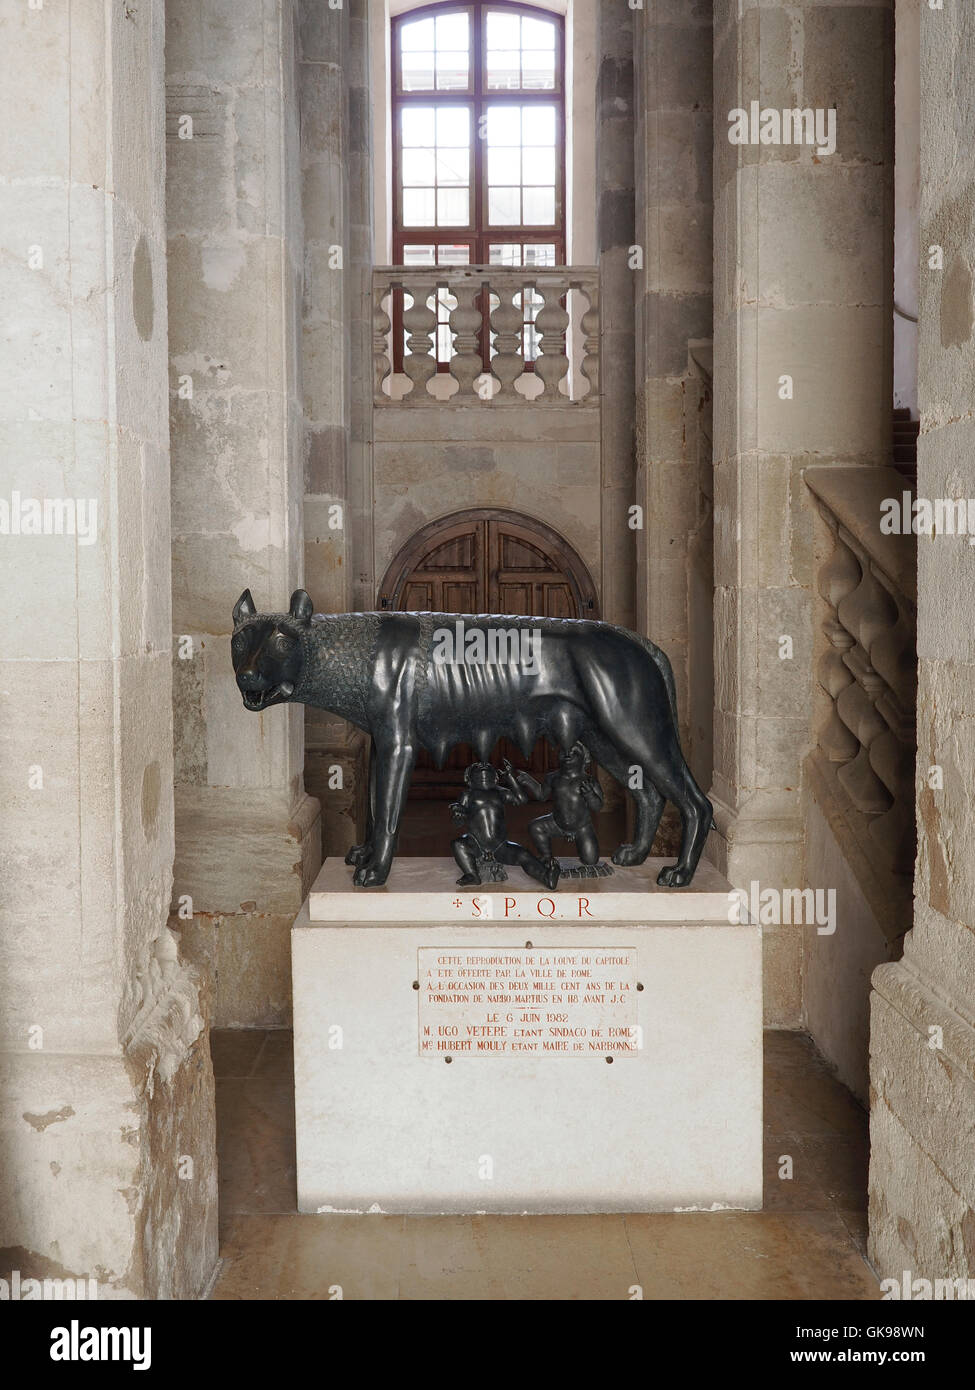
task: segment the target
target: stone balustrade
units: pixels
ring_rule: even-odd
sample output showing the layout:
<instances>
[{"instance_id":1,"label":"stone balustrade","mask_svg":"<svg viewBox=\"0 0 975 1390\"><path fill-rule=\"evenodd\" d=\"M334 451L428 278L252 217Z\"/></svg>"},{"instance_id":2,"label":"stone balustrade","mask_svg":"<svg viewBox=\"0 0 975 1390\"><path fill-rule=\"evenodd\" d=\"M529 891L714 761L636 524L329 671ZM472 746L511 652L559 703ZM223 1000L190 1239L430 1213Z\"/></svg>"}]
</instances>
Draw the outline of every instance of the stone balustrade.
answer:
<instances>
[{"instance_id":1,"label":"stone balustrade","mask_svg":"<svg viewBox=\"0 0 975 1390\"><path fill-rule=\"evenodd\" d=\"M816 759L829 765L848 804L847 824L851 824L868 861L878 859L890 873L910 880L915 866L915 715L917 680L916 635L916 537L880 533L881 503L887 496L900 498L905 486L903 477L890 468L821 468L806 469L803 476L827 529L830 552L818 572L818 590L823 602L821 651L816 672L821 702Z\"/></svg>"},{"instance_id":2,"label":"stone balustrade","mask_svg":"<svg viewBox=\"0 0 975 1390\"><path fill-rule=\"evenodd\" d=\"M513 268L477 266L413 268L398 266L373 269L373 319L376 404L431 405L552 405L597 406L599 399L599 270L589 267Z\"/></svg>"}]
</instances>

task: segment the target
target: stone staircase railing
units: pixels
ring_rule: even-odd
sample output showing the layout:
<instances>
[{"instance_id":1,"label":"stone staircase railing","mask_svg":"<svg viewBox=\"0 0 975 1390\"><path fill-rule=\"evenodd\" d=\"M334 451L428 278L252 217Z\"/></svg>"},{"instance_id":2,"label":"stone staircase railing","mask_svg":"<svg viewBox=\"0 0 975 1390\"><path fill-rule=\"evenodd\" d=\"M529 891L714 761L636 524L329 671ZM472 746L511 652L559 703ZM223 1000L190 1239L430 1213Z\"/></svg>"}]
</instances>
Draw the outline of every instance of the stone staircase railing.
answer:
<instances>
[{"instance_id":1,"label":"stone staircase railing","mask_svg":"<svg viewBox=\"0 0 975 1390\"><path fill-rule=\"evenodd\" d=\"M599 270L591 267L511 268L479 266L417 268L397 266L373 269L375 398L376 405L518 405L595 407L599 402Z\"/></svg>"},{"instance_id":2,"label":"stone staircase railing","mask_svg":"<svg viewBox=\"0 0 975 1390\"><path fill-rule=\"evenodd\" d=\"M880 531L881 504L885 498L901 498L906 486L904 476L890 468L822 468L805 469L803 476L827 530L830 552L818 573L818 590L823 601L819 658L816 673L820 703L818 746L811 758L812 770L845 802L845 820L858 844L860 864L869 878L888 881L881 894L890 902L892 881L898 900L911 885L915 857L916 549L913 535L885 535Z\"/></svg>"}]
</instances>

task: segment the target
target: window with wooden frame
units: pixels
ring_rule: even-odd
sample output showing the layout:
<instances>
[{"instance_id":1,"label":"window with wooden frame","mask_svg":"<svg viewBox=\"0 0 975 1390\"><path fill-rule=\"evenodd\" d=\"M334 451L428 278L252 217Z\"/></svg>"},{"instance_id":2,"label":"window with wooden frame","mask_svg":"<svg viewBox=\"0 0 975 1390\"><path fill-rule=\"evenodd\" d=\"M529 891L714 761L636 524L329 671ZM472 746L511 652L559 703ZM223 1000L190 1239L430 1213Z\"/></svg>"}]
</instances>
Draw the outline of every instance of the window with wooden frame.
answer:
<instances>
[{"instance_id":1,"label":"window with wooden frame","mask_svg":"<svg viewBox=\"0 0 975 1390\"><path fill-rule=\"evenodd\" d=\"M536 7L499 0L457 4L447 1L407 12L392 21L393 261L407 267L481 264L505 267L562 265L565 260L565 151L564 26L560 16ZM455 303L446 285L436 294L437 328L434 348L439 370L446 371L453 348L447 319ZM529 371L537 352L533 321L542 299L530 290L524 294L523 354ZM403 370L402 291L394 303L394 370ZM485 325L481 355L490 356L489 331Z\"/></svg>"}]
</instances>

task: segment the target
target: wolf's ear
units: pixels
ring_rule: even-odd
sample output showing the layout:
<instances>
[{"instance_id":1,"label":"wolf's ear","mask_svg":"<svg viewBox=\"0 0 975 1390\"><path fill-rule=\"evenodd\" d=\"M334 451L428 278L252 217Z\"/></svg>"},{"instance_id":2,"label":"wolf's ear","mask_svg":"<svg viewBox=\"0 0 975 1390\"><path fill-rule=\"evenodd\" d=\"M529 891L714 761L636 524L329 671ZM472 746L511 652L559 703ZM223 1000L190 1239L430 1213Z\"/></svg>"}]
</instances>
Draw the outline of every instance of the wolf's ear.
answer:
<instances>
[{"instance_id":1,"label":"wolf's ear","mask_svg":"<svg viewBox=\"0 0 975 1390\"><path fill-rule=\"evenodd\" d=\"M313 603L307 592L302 589L297 589L292 595L290 603L290 616L294 621L304 624L310 621L313 611Z\"/></svg>"},{"instance_id":2,"label":"wolf's ear","mask_svg":"<svg viewBox=\"0 0 975 1390\"><path fill-rule=\"evenodd\" d=\"M245 589L235 605L232 615L235 627L239 625L243 619L255 616L257 611L249 589Z\"/></svg>"}]
</instances>

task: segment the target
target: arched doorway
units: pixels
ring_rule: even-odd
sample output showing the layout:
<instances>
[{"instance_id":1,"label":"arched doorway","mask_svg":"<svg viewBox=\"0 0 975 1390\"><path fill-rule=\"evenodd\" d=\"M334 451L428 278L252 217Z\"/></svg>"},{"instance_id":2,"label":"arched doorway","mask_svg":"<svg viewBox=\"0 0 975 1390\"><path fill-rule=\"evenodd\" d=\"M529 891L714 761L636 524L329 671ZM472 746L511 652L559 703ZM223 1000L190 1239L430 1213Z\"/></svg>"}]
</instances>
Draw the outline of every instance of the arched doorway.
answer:
<instances>
[{"instance_id":1,"label":"arched doorway","mask_svg":"<svg viewBox=\"0 0 975 1390\"><path fill-rule=\"evenodd\" d=\"M564 538L543 522L515 512L498 509L473 509L452 513L425 526L404 545L390 565L380 587L378 607L398 610L489 613L579 618L599 618L596 591L584 562Z\"/></svg>"},{"instance_id":2,"label":"arched doorway","mask_svg":"<svg viewBox=\"0 0 975 1390\"><path fill-rule=\"evenodd\" d=\"M421 529L402 548L388 568L381 585L377 605L380 609L458 613L488 613L569 618L599 618L596 590L584 561L557 531L534 518L502 509L471 509L447 515ZM474 757L469 747L455 748L443 769L436 769L428 755L418 757L411 790L413 798L438 798L457 795L463 770ZM539 744L529 764L536 776L555 764L555 751ZM497 753L523 766L524 758L513 746L503 743Z\"/></svg>"}]
</instances>

